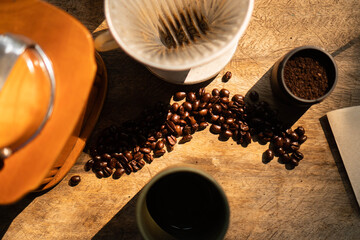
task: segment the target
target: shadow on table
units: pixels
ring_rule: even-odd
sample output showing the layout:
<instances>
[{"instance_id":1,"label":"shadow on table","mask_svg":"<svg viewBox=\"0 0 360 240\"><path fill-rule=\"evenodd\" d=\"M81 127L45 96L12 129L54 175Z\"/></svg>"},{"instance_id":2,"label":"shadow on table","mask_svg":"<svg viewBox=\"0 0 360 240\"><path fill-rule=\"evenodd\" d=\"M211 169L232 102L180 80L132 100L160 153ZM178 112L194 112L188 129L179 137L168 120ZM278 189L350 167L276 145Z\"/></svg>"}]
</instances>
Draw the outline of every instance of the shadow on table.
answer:
<instances>
[{"instance_id":1,"label":"shadow on table","mask_svg":"<svg viewBox=\"0 0 360 240\"><path fill-rule=\"evenodd\" d=\"M348 176L344 165L334 137L329 124L327 116L325 115L319 119L327 140L332 154L338 170L339 174L341 177L343 184L351 205L353 209L355 209L358 216L360 216L360 208L358 204Z\"/></svg>"},{"instance_id":2,"label":"shadow on table","mask_svg":"<svg viewBox=\"0 0 360 240\"><path fill-rule=\"evenodd\" d=\"M245 97L246 102L251 102L249 96L250 92L254 91L258 92L260 97L259 101L264 101L268 102L272 109L278 111L279 115L279 119L287 129L288 128L292 127L297 121L310 107L299 107L293 106L273 95L270 82L271 74L273 67L273 65L257 82L246 94Z\"/></svg>"},{"instance_id":3,"label":"shadow on table","mask_svg":"<svg viewBox=\"0 0 360 240\"><path fill-rule=\"evenodd\" d=\"M13 221L33 200L38 197L46 193L52 189L36 193L30 193L26 196L17 202L9 205L0 205L0 239L2 239L5 234Z\"/></svg>"},{"instance_id":4,"label":"shadow on table","mask_svg":"<svg viewBox=\"0 0 360 240\"><path fill-rule=\"evenodd\" d=\"M92 239L95 240L102 240L106 239L110 240L115 239L129 239L134 240L139 239L139 240L143 239L137 227L136 220L135 212L135 208L139 193L138 193L102 228Z\"/></svg>"}]
</instances>

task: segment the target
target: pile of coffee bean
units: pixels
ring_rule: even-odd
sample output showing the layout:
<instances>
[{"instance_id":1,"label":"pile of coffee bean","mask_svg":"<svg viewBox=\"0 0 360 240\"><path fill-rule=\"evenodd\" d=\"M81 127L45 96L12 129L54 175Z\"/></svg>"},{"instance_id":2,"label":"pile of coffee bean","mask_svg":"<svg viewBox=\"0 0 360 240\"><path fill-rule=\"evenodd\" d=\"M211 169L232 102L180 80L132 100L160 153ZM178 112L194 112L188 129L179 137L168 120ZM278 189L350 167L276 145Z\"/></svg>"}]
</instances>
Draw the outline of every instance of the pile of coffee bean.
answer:
<instances>
[{"instance_id":1,"label":"pile of coffee bean","mask_svg":"<svg viewBox=\"0 0 360 240\"><path fill-rule=\"evenodd\" d=\"M303 155L299 150L300 146L306 139L305 131L301 126L294 131L284 129L277 117L277 112L272 110L267 102L259 101L259 94L254 91L249 94L250 100L247 104L243 95L237 94L230 97L230 92L226 89L213 89L211 93L205 91L204 87L195 92L175 92L173 105L158 103L152 108L144 110L139 119L126 122L121 126L110 126L102 131L95 145L90 151L91 158L85 165L85 171L92 170L98 178L108 177L112 175L114 179L120 178L124 173L128 174L139 171L146 163L150 163L157 157L163 156L167 151L172 151L179 138L179 143L189 142L195 132L207 128L211 123L210 130L213 134L219 134L219 139L225 141L231 138L239 144L246 145L251 143L252 139L261 143L271 142L269 149L264 154L267 161L273 160L274 156L279 156L283 162L297 166Z\"/></svg>"}]
</instances>

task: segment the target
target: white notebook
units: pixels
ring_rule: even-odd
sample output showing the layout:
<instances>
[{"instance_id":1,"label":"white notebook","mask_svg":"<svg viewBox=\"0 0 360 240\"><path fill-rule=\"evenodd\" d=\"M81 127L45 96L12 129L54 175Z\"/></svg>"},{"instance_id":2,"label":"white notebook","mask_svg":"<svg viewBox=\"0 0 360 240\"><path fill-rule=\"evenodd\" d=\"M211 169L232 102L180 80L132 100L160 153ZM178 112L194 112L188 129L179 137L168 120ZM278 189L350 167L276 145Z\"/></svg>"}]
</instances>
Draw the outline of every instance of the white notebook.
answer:
<instances>
[{"instance_id":1,"label":"white notebook","mask_svg":"<svg viewBox=\"0 0 360 240\"><path fill-rule=\"evenodd\" d=\"M360 206L360 106L356 106L335 110L327 113L328 120L336 142L338 148L346 170L354 192L358 203Z\"/></svg>"}]
</instances>

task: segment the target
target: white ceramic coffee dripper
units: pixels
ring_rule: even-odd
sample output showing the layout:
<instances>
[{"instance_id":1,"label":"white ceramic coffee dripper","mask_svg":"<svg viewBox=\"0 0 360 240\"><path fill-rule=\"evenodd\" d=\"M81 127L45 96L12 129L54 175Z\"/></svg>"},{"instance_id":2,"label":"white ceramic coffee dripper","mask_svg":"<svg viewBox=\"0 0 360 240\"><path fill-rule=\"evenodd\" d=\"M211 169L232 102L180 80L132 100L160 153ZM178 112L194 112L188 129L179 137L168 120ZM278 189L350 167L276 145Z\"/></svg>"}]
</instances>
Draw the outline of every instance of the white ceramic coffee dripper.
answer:
<instances>
[{"instance_id":1,"label":"white ceramic coffee dripper","mask_svg":"<svg viewBox=\"0 0 360 240\"><path fill-rule=\"evenodd\" d=\"M249 23L254 4L254 0L134 0L130 1L124 0L105 0L105 14L110 30L99 35L95 40L95 46L98 51L107 51L119 47L132 57L146 66L152 73L169 82L179 84L194 84L210 79L220 72L231 59L235 52L239 40Z\"/></svg>"}]
</instances>

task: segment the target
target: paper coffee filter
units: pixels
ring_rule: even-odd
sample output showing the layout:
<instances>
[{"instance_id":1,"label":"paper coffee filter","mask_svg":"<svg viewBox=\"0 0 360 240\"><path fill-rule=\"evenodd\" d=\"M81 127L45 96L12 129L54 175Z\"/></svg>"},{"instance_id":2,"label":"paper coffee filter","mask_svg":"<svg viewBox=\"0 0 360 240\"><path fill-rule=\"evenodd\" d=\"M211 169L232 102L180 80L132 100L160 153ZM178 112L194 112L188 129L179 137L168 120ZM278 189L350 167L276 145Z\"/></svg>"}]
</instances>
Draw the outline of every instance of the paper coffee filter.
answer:
<instances>
[{"instance_id":1,"label":"paper coffee filter","mask_svg":"<svg viewBox=\"0 0 360 240\"><path fill-rule=\"evenodd\" d=\"M236 37L244 31L249 20L250 16L247 16L251 1L230 0L119 0L117 1L110 1L110 9L116 9L116 11L109 11L110 17L113 21L113 34L124 50L136 59L153 67L166 66L172 66L176 65L178 68L199 65L203 61L210 58L214 58L219 55L229 46Z\"/></svg>"}]
</instances>

